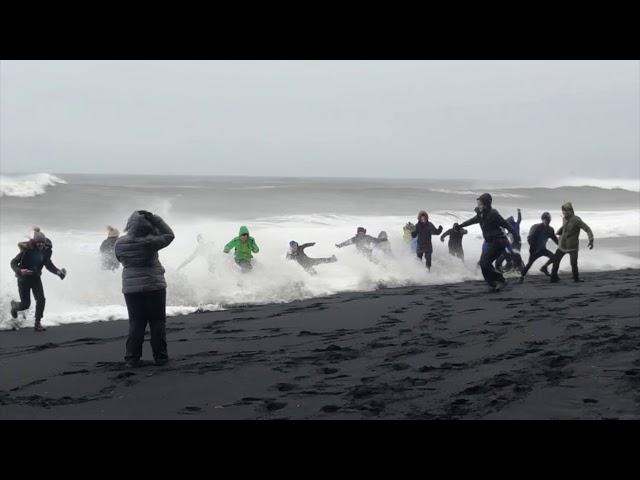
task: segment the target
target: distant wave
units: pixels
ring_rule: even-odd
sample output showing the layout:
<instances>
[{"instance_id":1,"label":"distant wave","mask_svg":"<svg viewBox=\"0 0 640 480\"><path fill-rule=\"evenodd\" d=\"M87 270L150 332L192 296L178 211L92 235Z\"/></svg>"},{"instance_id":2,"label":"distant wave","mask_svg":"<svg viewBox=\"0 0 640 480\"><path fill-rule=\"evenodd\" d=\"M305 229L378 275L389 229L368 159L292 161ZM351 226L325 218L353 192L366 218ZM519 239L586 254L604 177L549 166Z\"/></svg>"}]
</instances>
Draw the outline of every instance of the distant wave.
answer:
<instances>
[{"instance_id":1,"label":"distant wave","mask_svg":"<svg viewBox=\"0 0 640 480\"><path fill-rule=\"evenodd\" d=\"M448 189L430 188L429 191L436 193L440 193L460 195L474 195L479 196L484 192L476 192L468 190L454 190ZM492 193L492 197L513 198L524 198L527 196L525 195L509 193Z\"/></svg>"},{"instance_id":2,"label":"distant wave","mask_svg":"<svg viewBox=\"0 0 640 480\"><path fill-rule=\"evenodd\" d=\"M59 184L66 184L66 181L53 175L45 173L40 174L18 175L13 176L3 175L0 176L0 197L4 196L25 198L38 196L44 194L47 187Z\"/></svg>"}]
</instances>

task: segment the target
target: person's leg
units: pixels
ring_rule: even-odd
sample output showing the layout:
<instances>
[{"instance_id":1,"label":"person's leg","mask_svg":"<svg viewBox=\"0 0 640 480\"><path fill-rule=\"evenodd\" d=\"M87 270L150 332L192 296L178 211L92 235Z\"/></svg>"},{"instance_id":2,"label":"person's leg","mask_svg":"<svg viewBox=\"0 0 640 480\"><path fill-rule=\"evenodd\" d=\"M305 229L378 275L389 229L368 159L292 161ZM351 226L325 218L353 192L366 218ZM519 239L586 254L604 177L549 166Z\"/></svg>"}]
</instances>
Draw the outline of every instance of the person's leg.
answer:
<instances>
[{"instance_id":1,"label":"person's leg","mask_svg":"<svg viewBox=\"0 0 640 480\"><path fill-rule=\"evenodd\" d=\"M30 308L31 300L30 298L31 294L31 279L24 277L22 277L17 280L20 302L13 303L13 307L18 311L28 310Z\"/></svg>"},{"instance_id":2,"label":"person's leg","mask_svg":"<svg viewBox=\"0 0 640 480\"><path fill-rule=\"evenodd\" d=\"M521 276L524 278L535 261L539 258L540 258L541 254L540 252L531 252L530 250L529 258L527 263L524 267Z\"/></svg>"},{"instance_id":3,"label":"person's leg","mask_svg":"<svg viewBox=\"0 0 640 480\"><path fill-rule=\"evenodd\" d=\"M500 243L487 243L485 248L483 250L480 260L480 265L484 279L490 286L495 286L496 282L504 283L505 281L503 275L494 269L493 263L501 254L504 250L504 245Z\"/></svg>"},{"instance_id":4,"label":"person's leg","mask_svg":"<svg viewBox=\"0 0 640 480\"><path fill-rule=\"evenodd\" d=\"M574 281L580 281L579 277L578 264L578 250L575 250L570 252L569 251L571 268Z\"/></svg>"},{"instance_id":5,"label":"person's leg","mask_svg":"<svg viewBox=\"0 0 640 480\"><path fill-rule=\"evenodd\" d=\"M128 293L124 295L129 317L129 331L126 343L126 350L125 361L136 364L140 359L142 355L142 350L146 325L144 298L144 293Z\"/></svg>"},{"instance_id":6,"label":"person's leg","mask_svg":"<svg viewBox=\"0 0 640 480\"><path fill-rule=\"evenodd\" d=\"M41 325L41 320L43 316L45 305L45 299L43 287L41 277L37 276L32 278L31 282L32 286L31 286L36 304L35 315L35 328L38 330L45 330Z\"/></svg>"},{"instance_id":7,"label":"person's leg","mask_svg":"<svg viewBox=\"0 0 640 480\"><path fill-rule=\"evenodd\" d=\"M145 315L150 328L151 345L155 364L163 364L168 361L168 357L166 335L166 289L154 291L145 293Z\"/></svg>"},{"instance_id":8,"label":"person's leg","mask_svg":"<svg viewBox=\"0 0 640 480\"><path fill-rule=\"evenodd\" d=\"M430 251L426 252L425 253L426 267L429 271L430 270L432 262L432 252Z\"/></svg>"},{"instance_id":9,"label":"person's leg","mask_svg":"<svg viewBox=\"0 0 640 480\"><path fill-rule=\"evenodd\" d=\"M562 259L565 253L565 252L559 249L558 248L554 255L554 259L551 276L551 281L553 282L557 282L559 278L558 276L558 272L560 265Z\"/></svg>"}]
</instances>

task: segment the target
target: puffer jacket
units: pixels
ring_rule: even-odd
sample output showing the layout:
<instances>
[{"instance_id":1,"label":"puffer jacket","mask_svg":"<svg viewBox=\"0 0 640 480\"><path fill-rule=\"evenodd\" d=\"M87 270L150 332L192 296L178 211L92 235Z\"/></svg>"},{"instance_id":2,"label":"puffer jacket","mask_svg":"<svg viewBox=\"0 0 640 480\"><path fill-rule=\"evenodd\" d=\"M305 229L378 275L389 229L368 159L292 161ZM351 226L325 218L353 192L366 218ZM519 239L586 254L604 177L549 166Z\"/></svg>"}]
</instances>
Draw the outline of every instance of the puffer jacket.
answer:
<instances>
[{"instance_id":1,"label":"puffer jacket","mask_svg":"<svg viewBox=\"0 0 640 480\"><path fill-rule=\"evenodd\" d=\"M562 207L563 212L570 212L568 218L563 218L563 226L556 233L560 236L558 246L561 251L571 251L579 249L579 240L580 230L583 230L587 233L589 242L593 242L594 236L589 226L581 220L581 218L575 215L571 202L567 202Z\"/></svg>"},{"instance_id":2,"label":"puffer jacket","mask_svg":"<svg viewBox=\"0 0 640 480\"><path fill-rule=\"evenodd\" d=\"M33 241L22 242L18 243L19 251L18 255L11 260L11 267L18 279L22 277L20 269L27 269L33 271L32 275L41 276L43 266L52 273L58 274L59 269L55 266L51 260L52 252L52 243L50 239L46 237L45 242L45 247L43 251L38 250Z\"/></svg>"},{"instance_id":3,"label":"puffer jacket","mask_svg":"<svg viewBox=\"0 0 640 480\"><path fill-rule=\"evenodd\" d=\"M167 247L175 238L172 230L159 216L135 211L129 218L125 229L127 234L120 237L115 244L114 249L116 257L123 267L122 278L122 293L134 293L166 289L164 274L165 270L159 260L158 250Z\"/></svg>"}]
</instances>

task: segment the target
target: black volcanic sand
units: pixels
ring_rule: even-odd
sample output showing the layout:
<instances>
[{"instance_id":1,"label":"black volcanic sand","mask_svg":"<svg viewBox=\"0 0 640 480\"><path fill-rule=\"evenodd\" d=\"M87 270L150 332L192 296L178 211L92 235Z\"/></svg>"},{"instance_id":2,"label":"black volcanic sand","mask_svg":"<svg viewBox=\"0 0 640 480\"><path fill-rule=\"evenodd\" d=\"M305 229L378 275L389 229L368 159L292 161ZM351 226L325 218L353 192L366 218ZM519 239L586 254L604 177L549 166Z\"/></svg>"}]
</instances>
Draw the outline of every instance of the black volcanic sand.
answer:
<instances>
[{"instance_id":1,"label":"black volcanic sand","mask_svg":"<svg viewBox=\"0 0 640 480\"><path fill-rule=\"evenodd\" d=\"M257 306L168 318L170 366L156 367L151 364L130 371L122 363L127 321L116 321L54 327L41 334L28 329L0 332L0 419L568 419L640 419L640 270L584 274L587 283L575 284L566 277L561 285L551 285L543 275L531 276L523 285L514 284L499 294L486 294L483 282L425 287L385 289L369 293L351 293L281 305ZM145 357L150 358L149 344L145 342Z\"/></svg>"}]
</instances>

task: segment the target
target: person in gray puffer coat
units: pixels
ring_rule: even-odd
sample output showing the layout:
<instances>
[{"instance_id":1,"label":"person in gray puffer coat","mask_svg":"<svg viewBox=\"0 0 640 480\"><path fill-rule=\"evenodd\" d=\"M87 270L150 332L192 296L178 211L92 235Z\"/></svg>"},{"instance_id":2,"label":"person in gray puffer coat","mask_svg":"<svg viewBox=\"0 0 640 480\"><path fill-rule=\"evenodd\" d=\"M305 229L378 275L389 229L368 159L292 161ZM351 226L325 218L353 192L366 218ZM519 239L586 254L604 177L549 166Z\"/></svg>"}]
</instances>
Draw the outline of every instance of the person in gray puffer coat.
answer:
<instances>
[{"instance_id":1,"label":"person in gray puffer coat","mask_svg":"<svg viewBox=\"0 0 640 480\"><path fill-rule=\"evenodd\" d=\"M137 210L130 216L125 228L126 234L117 240L114 247L115 257L123 265L122 280L122 288L129 316L129 334L127 339L125 360L130 368L138 366L142 351L146 324L149 323L153 355L156 365L165 365L168 360L165 323L166 317L166 282L164 276L165 271L159 260L158 250L167 247L174 239L174 232L159 216L143 210Z\"/></svg>"}]
</instances>

